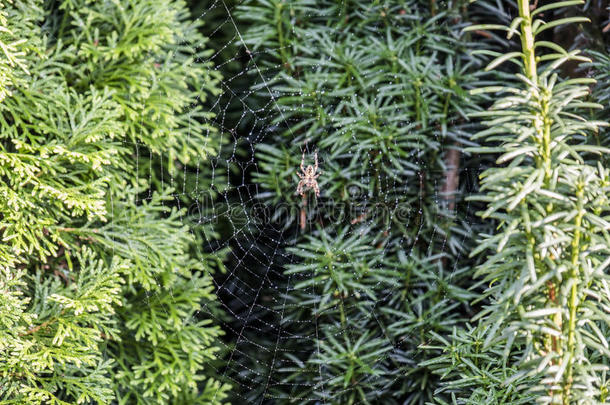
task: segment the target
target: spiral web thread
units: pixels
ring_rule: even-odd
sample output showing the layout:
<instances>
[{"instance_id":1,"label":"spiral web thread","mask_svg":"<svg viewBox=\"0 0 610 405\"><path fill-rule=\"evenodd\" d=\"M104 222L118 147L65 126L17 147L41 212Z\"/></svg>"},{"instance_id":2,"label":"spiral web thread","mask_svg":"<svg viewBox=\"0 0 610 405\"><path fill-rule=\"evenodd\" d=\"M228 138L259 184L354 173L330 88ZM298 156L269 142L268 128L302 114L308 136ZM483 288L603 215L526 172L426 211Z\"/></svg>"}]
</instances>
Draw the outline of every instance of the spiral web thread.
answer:
<instances>
[{"instance_id":1,"label":"spiral web thread","mask_svg":"<svg viewBox=\"0 0 610 405\"><path fill-rule=\"evenodd\" d=\"M314 235L315 225L308 222L305 230L298 227L300 208L281 213L292 217L289 226L273 217L275 212L266 210L263 216L257 209L272 190L264 190L253 174L260 171L257 156L259 145L268 139L268 134L277 130L276 119L290 132L292 122L286 118L277 103L277 96L268 84L271 73L257 64L256 60L272 50L264 49L253 51L246 45L235 6L221 0L212 0L192 17L203 20L214 53L206 62L212 62L216 70L222 71L221 95L207 99L208 108L216 114L211 124L220 130L215 136L223 137L223 145L214 156L202 156L196 164L197 174L212 173L212 178L195 184L194 188L185 182L178 184L175 178L163 179L165 186L174 190L173 196L177 205L181 205L181 197L187 195L196 201L182 221L191 228L225 223L231 230L231 235L206 234L207 247L202 245L201 250L225 263L225 271L213 274L220 311L206 305L198 316L213 319L226 333L221 343L225 351L223 362L209 362L209 368L233 386L232 395L246 403L285 402L291 400L330 403L322 371L323 365L305 372L319 373L319 383L309 388L318 392L319 396L294 398L271 393L290 392L288 376L297 366L295 358L301 357L294 347L300 348L305 353L320 352L320 342L325 340L318 326L318 315L304 321L286 316L300 303L291 303L287 298L301 277L285 273L286 266L299 263L300 259L287 249L295 246L306 232ZM375 302L365 295L360 296L362 300L372 300L370 318L377 320L376 307L394 293L394 289L385 289ZM310 333L296 335L290 332L292 323L305 323ZM396 213L405 224L411 223L419 212L415 211ZM269 100L262 106L254 107L250 100L259 96L256 92L265 93ZM314 150L302 141L293 149L304 150L310 165ZM320 168L324 172L326 154L324 150L319 150ZM391 347L400 344L385 333L378 338L386 339ZM348 331L338 327L333 335L341 340ZM244 68L234 73L226 67L239 62ZM392 355L390 351L380 355L378 362ZM404 250L408 257L413 251L405 243ZM228 32L232 33L227 40L221 38ZM442 198L439 194L434 199L440 203ZM378 254L384 256L385 246ZM186 318L185 323L195 320Z\"/></svg>"}]
</instances>

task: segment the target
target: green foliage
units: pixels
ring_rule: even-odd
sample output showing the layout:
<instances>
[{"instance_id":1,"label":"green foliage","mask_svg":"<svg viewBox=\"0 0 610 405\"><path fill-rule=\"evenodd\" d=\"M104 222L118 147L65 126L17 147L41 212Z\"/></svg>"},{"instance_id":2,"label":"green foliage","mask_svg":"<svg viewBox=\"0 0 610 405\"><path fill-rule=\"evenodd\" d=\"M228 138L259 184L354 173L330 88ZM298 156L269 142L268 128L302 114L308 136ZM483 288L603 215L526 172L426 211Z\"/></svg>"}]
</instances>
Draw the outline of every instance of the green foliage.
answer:
<instances>
[{"instance_id":1,"label":"green foliage","mask_svg":"<svg viewBox=\"0 0 610 405\"><path fill-rule=\"evenodd\" d=\"M220 404L229 398L248 403L519 404L600 404L610 402L609 360L610 173L608 169L608 102L610 94L606 1L535 2L479 1L470 6L460 1L208 0L6 0L0 8L0 404Z\"/></svg>"},{"instance_id":2,"label":"green foliage","mask_svg":"<svg viewBox=\"0 0 610 405\"><path fill-rule=\"evenodd\" d=\"M202 314L202 308L215 305L209 267L197 254L197 237L183 225L184 209L173 208L172 190L163 184L163 175L185 165L196 165L219 147L218 135L202 105L208 95L217 95L219 76L204 59L209 53L183 2L136 0L126 2L81 0L44 2L15 0L2 8L0 43L4 52L0 64L3 100L0 106L0 138L2 231L0 289L0 397L5 404L122 403L126 404L221 403L229 387L213 379L208 365L218 355L221 330ZM205 170L192 175L210 176Z\"/></svg>"},{"instance_id":3,"label":"green foliage","mask_svg":"<svg viewBox=\"0 0 610 405\"><path fill-rule=\"evenodd\" d=\"M16 37L13 31L13 26L9 24L9 17L6 11L3 4L0 4L0 48L2 52L2 57L0 60L0 103L7 96L11 95L10 88L14 85L15 75L15 70L27 71L23 57L25 53L23 49L26 39Z\"/></svg>"},{"instance_id":4,"label":"green foliage","mask_svg":"<svg viewBox=\"0 0 610 405\"><path fill-rule=\"evenodd\" d=\"M242 36L251 56L252 88L270 113L260 130L265 136L262 143L255 144L258 169L252 174L260 189L257 197L275 212L275 207L289 206L291 214L279 226L291 236L285 247L292 263L287 265L278 290L287 292L273 306L281 316L281 331L274 330L268 342L253 334L248 337L262 346L278 346L278 355L270 359L248 352L243 356L254 356L259 364L272 364L271 369L254 366L254 372L242 371L250 381L268 375L273 383L247 393L252 400L266 396L282 402L317 403L423 403L434 399L438 380L421 362L431 355L418 346L430 340L432 332L450 334L472 294L459 285L467 278L458 259L469 247L468 209L463 202L457 183L448 184L447 176L461 177L461 145L470 144L466 112L477 108L466 92L478 80L470 73L472 61L457 51L468 43L458 37L460 21L456 3L443 4L443 14L418 1L378 2L352 2L273 1L247 2L239 8L240 21L251 26ZM316 150L319 158L319 199L311 191L302 196L295 193L303 154L306 166L314 164Z\"/></svg>"},{"instance_id":5,"label":"green foliage","mask_svg":"<svg viewBox=\"0 0 610 405\"><path fill-rule=\"evenodd\" d=\"M492 387L491 403L505 403L507 393L511 395L510 403L527 403L534 396L539 403L607 403L607 384L604 371L608 365L607 333L610 319L607 312L609 302L607 268L610 243L608 232L608 200L609 172L598 159L609 150L591 141L604 123L586 118L590 109L602 107L583 99L589 94L588 85L595 81L586 78L560 79L555 70L568 61L587 61L577 50L567 51L557 44L539 38L546 29L563 24L584 21L579 16L546 21L539 18L544 13L570 4L555 3L532 9L526 1L520 1L518 15L508 27L485 25L469 27L473 30L502 29L520 36L522 46L519 52L496 54L489 69L509 60L519 67L519 72L502 86L484 87L476 90L496 94L497 99L490 110L475 114L485 120L487 128L476 135L485 145L471 152L498 154L497 166L482 173L482 195L473 198L488 204L481 217L495 219L500 225L494 234L486 235L472 255L486 253L486 261L477 269L476 276L489 287L478 300L485 300L484 308L472 319L478 324L472 333L458 335L449 348L462 343L463 356L470 357L477 353L479 361L466 368L455 366L453 348L436 361L452 365L449 373L438 367L440 371L456 380L448 385L459 399L457 403L475 403L481 400L481 387ZM487 373L490 364L497 364Z\"/></svg>"}]
</instances>

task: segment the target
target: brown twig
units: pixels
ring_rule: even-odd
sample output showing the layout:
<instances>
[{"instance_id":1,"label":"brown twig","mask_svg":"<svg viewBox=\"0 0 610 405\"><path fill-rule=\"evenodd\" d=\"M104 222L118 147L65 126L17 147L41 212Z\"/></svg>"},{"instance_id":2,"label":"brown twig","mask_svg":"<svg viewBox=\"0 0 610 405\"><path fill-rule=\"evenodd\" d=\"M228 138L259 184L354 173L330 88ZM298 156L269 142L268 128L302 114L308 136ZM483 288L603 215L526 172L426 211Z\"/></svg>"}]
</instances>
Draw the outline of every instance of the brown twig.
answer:
<instances>
[{"instance_id":1,"label":"brown twig","mask_svg":"<svg viewBox=\"0 0 610 405\"><path fill-rule=\"evenodd\" d=\"M489 39L493 38L492 37L491 33L487 32L488 31L478 30L473 31L477 34Z\"/></svg>"},{"instance_id":2,"label":"brown twig","mask_svg":"<svg viewBox=\"0 0 610 405\"><path fill-rule=\"evenodd\" d=\"M558 304L556 294L556 288L554 283L550 281L547 282L548 292L548 297L551 302L556 305ZM551 350L554 352L558 352L559 348L558 346L557 337L555 336L551 336Z\"/></svg>"},{"instance_id":3,"label":"brown twig","mask_svg":"<svg viewBox=\"0 0 610 405\"><path fill-rule=\"evenodd\" d=\"M67 232L84 232L99 233L99 230L95 229L85 229L81 228L65 227L55 227L58 231Z\"/></svg>"},{"instance_id":4,"label":"brown twig","mask_svg":"<svg viewBox=\"0 0 610 405\"><path fill-rule=\"evenodd\" d=\"M368 213L366 211L360 215L356 218L352 219L351 222L352 225L362 222L366 217Z\"/></svg>"},{"instance_id":5,"label":"brown twig","mask_svg":"<svg viewBox=\"0 0 610 405\"><path fill-rule=\"evenodd\" d=\"M63 279L66 285L68 285L70 284L72 280L67 276L64 274L59 270L55 269L53 272L54 275Z\"/></svg>"},{"instance_id":6,"label":"brown twig","mask_svg":"<svg viewBox=\"0 0 610 405\"><path fill-rule=\"evenodd\" d=\"M105 340L110 340L114 341L115 339L113 337L102 332L100 332L100 337Z\"/></svg>"},{"instance_id":7,"label":"brown twig","mask_svg":"<svg viewBox=\"0 0 610 405\"><path fill-rule=\"evenodd\" d=\"M40 329L45 328L51 324L52 323L58 320L58 318L62 316L66 313L66 309L63 309L57 317L54 317L48 320L37 326L36 326L21 334L18 336L26 336L35 333L40 330Z\"/></svg>"},{"instance_id":8,"label":"brown twig","mask_svg":"<svg viewBox=\"0 0 610 405\"><path fill-rule=\"evenodd\" d=\"M48 320L37 326L32 328L25 332L19 335L20 336L26 336L38 332L40 329L45 328L53 322L56 321L56 318L52 318Z\"/></svg>"},{"instance_id":9,"label":"brown twig","mask_svg":"<svg viewBox=\"0 0 610 405\"><path fill-rule=\"evenodd\" d=\"M382 249L384 245L385 241L386 243L387 238L389 234L389 233L386 229L383 233L384 238L386 238L386 239L382 239L379 243L378 242L377 249Z\"/></svg>"},{"instance_id":10,"label":"brown twig","mask_svg":"<svg viewBox=\"0 0 610 405\"><path fill-rule=\"evenodd\" d=\"M300 228L302 231L305 230L306 222L306 215L307 199L305 195L306 194L302 194L302 204L300 212Z\"/></svg>"}]
</instances>

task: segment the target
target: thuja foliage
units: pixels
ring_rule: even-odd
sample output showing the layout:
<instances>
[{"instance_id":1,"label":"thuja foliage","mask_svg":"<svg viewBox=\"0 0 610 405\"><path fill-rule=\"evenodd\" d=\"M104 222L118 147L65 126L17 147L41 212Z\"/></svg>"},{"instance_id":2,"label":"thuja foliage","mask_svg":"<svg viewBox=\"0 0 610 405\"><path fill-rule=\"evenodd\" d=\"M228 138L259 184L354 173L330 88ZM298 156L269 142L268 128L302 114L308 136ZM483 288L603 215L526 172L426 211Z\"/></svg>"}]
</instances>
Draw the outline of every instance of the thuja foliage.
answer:
<instances>
[{"instance_id":1,"label":"thuja foliage","mask_svg":"<svg viewBox=\"0 0 610 405\"><path fill-rule=\"evenodd\" d=\"M420 348L435 334L448 335L459 320L464 318L468 301L475 297L463 287L466 272L459 259L467 256L473 231L467 222L468 210L461 197L458 179L466 180L461 153L472 132L466 113L478 108L467 91L477 82L468 54L458 51L468 44L460 35L462 24L458 4L410 1L370 2L269 1L243 3L236 15L250 27L241 34L252 60L249 66L254 89L267 111L260 142L255 144L257 167L252 179L259 187L257 198L279 213L274 207L290 207L288 215L276 220L286 253L282 276L269 294L282 293L269 304L279 318L266 334L250 334L247 338L273 350L260 353L237 351L233 355L252 368L238 371L248 398L269 397L279 402L314 403L422 403L434 400L439 378L421 363L433 354ZM301 195L296 192L303 157L305 166L314 165L317 154L319 198L312 189Z\"/></svg>"},{"instance_id":2,"label":"thuja foliage","mask_svg":"<svg viewBox=\"0 0 610 405\"><path fill-rule=\"evenodd\" d=\"M481 217L495 219L500 225L493 234L486 235L472 255L485 254L486 260L475 272L487 288L481 297L484 307L472 320L474 326L456 332L452 340L437 339L446 355L436 360L440 372L449 382L442 390L451 392L456 403L547 403L551 404L608 403L607 375L610 353L608 346L610 293L607 272L610 245L608 215L609 174L603 156L609 152L599 141L599 130L607 124L591 118L591 111L604 107L587 99L594 79L583 77L562 77L558 71L566 63L590 62L578 50L566 48L544 37L556 27L587 22L586 18L566 14L564 7L576 8L581 1L556 2L538 6L519 0L516 17L506 26L492 24L472 26L472 30L502 30L507 37L519 39L515 52L495 53L488 70L505 63L513 63L518 69L503 86L481 87L475 91L494 94L496 101L488 111L477 113L488 127L475 136L485 145L470 151L496 154L498 167L487 169L482 176L482 194L474 198L487 203Z\"/></svg>"},{"instance_id":3,"label":"thuja foliage","mask_svg":"<svg viewBox=\"0 0 610 405\"><path fill-rule=\"evenodd\" d=\"M184 210L178 209L162 176L173 168L195 166L218 147L218 132L205 122L209 117L201 105L208 95L218 93L218 76L204 60L206 39L198 33L183 2L150 0L110 1L3 1L0 18L0 149L2 233L0 276L0 400L4 404L120 403L124 404L221 403L229 387L212 378L210 363L220 350L217 341L222 332L201 309L215 304L207 258L197 254L196 237L183 223ZM210 175L201 170L193 175Z\"/></svg>"}]
</instances>

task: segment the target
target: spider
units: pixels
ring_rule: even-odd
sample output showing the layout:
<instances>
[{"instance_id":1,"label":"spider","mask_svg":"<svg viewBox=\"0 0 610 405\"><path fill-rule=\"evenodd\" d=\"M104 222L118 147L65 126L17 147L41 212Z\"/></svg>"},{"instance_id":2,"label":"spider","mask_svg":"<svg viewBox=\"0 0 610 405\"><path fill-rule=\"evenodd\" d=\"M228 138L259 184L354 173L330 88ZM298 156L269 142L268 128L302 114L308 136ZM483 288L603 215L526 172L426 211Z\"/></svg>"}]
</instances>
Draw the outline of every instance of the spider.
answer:
<instances>
[{"instance_id":1,"label":"spider","mask_svg":"<svg viewBox=\"0 0 610 405\"><path fill-rule=\"evenodd\" d=\"M296 193L304 196L305 192L310 189L314 190L316 196L320 195L319 187L316 179L320 176L321 173L316 174L318 167L318 161L317 150L314 154L315 165L308 165L305 169L304 164L305 156L305 152L303 152L302 159L300 167L302 174L297 171L297 174L301 180L298 182Z\"/></svg>"}]
</instances>

